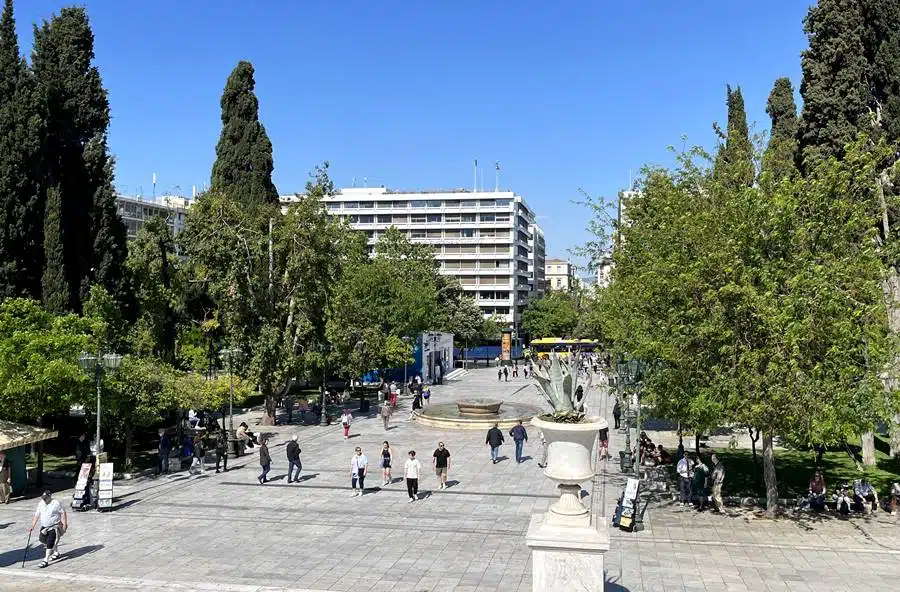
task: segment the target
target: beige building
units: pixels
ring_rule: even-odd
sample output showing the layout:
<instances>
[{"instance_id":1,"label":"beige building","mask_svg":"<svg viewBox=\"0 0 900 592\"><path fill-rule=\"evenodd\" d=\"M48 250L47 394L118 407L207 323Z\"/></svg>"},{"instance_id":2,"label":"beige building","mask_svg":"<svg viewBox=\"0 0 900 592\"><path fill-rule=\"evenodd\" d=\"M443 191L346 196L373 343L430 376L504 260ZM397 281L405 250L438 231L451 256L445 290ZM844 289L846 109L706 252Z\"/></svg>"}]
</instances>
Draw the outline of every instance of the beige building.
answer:
<instances>
[{"instance_id":1,"label":"beige building","mask_svg":"<svg viewBox=\"0 0 900 592\"><path fill-rule=\"evenodd\" d=\"M545 277L548 290L562 290L566 291L575 289L578 285L579 279L577 276L577 267L567 260L562 259L548 258L545 263Z\"/></svg>"}]
</instances>

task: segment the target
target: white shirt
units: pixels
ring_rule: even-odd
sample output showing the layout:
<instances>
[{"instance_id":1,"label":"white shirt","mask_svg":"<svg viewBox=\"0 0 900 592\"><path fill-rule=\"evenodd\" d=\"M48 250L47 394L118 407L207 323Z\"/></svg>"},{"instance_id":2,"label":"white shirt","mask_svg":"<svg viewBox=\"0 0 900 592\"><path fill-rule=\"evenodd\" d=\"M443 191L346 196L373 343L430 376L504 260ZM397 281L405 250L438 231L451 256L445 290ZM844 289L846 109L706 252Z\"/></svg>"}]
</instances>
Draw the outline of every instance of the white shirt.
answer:
<instances>
[{"instance_id":1,"label":"white shirt","mask_svg":"<svg viewBox=\"0 0 900 592\"><path fill-rule=\"evenodd\" d=\"M48 504L41 499L39 502L34 515L40 517L40 526L43 528L49 527L61 522L63 513L64 511L59 501L54 499Z\"/></svg>"},{"instance_id":2,"label":"white shirt","mask_svg":"<svg viewBox=\"0 0 900 592\"><path fill-rule=\"evenodd\" d=\"M362 455L354 455L351 459L351 474L361 474L365 473L365 469L368 463L368 460L366 456L361 454Z\"/></svg>"},{"instance_id":3,"label":"white shirt","mask_svg":"<svg viewBox=\"0 0 900 592\"><path fill-rule=\"evenodd\" d=\"M346 413L341 416L340 420L342 424L350 424L352 419L352 415L350 413Z\"/></svg>"},{"instance_id":4,"label":"white shirt","mask_svg":"<svg viewBox=\"0 0 900 592\"><path fill-rule=\"evenodd\" d=\"M418 479L420 475L421 467L420 461L417 459L408 459L405 464L405 477L407 478Z\"/></svg>"}]
</instances>

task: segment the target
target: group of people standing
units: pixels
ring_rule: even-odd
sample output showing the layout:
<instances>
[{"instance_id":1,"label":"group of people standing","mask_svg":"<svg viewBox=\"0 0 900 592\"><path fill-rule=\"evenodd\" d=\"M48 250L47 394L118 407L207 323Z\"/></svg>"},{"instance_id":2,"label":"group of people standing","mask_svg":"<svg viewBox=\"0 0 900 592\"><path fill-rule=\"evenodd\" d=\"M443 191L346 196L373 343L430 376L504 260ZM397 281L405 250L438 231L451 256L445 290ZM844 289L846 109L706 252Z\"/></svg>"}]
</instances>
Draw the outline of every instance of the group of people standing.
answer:
<instances>
[{"instance_id":1,"label":"group of people standing","mask_svg":"<svg viewBox=\"0 0 900 592\"><path fill-rule=\"evenodd\" d=\"M684 453L679 460L676 466L680 487L679 503L683 506L693 504L698 511L703 511L711 501L714 510L718 512L723 511L722 487L725 475L724 467L715 453L710 456L712 471L701 456Z\"/></svg>"},{"instance_id":2,"label":"group of people standing","mask_svg":"<svg viewBox=\"0 0 900 592\"><path fill-rule=\"evenodd\" d=\"M512 366L507 365L498 365L497 373L498 375L498 382L509 382L510 374L514 378L519 378L519 365L517 360L514 360ZM528 378L530 370L529 362L525 362L522 369L524 378ZM499 357L497 360L499 364Z\"/></svg>"},{"instance_id":3,"label":"group of people standing","mask_svg":"<svg viewBox=\"0 0 900 592\"><path fill-rule=\"evenodd\" d=\"M353 497L361 497L365 492L365 479L368 472L369 460L358 445L350 459L351 487ZM419 497L419 483L422 473L422 467L415 450L409 450L403 467L405 480L410 503L417 501ZM444 442L439 442L432 456L432 468L438 478L440 490L447 488L447 480L450 467L450 452L445 447ZM394 463L394 452L389 442L384 440L380 454L379 463L382 473L382 479L381 488L392 484L392 471Z\"/></svg>"}]
</instances>

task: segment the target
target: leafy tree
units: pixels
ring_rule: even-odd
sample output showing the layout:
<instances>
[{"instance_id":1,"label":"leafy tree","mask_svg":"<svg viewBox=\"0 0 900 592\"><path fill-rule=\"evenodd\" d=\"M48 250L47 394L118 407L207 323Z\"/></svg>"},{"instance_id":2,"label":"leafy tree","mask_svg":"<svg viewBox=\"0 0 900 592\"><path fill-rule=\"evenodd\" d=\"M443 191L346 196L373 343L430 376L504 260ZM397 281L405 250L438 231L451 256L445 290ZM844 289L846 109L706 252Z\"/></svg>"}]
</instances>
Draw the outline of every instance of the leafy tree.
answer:
<instances>
[{"instance_id":1,"label":"leafy tree","mask_svg":"<svg viewBox=\"0 0 900 592\"><path fill-rule=\"evenodd\" d=\"M212 189L249 204L259 203L278 204L278 193L272 181L274 165L272 145L263 125L259 120L259 109L258 100L254 92L255 85L253 65L246 61L240 61L229 76L221 100L222 131L216 149L216 158L212 171Z\"/></svg>"},{"instance_id":2,"label":"leafy tree","mask_svg":"<svg viewBox=\"0 0 900 592\"><path fill-rule=\"evenodd\" d=\"M763 169L768 171L773 178L777 180L796 173L795 167L797 144L796 140L798 123L797 118L797 110L794 98L793 87L789 78L781 77L776 80L768 99L766 111L771 120L771 130L767 149L763 157Z\"/></svg>"},{"instance_id":3,"label":"leafy tree","mask_svg":"<svg viewBox=\"0 0 900 592\"><path fill-rule=\"evenodd\" d=\"M217 317L223 328L227 343L244 351L245 359L239 371L258 385L266 401L265 424L274 425L276 400L287 390L291 380L302 375L323 358L324 320L346 262L364 258L359 237L339 221L328 216L321 201L316 196L330 187L326 169L319 169L315 180L308 185L307 194L282 215L277 205L262 203L249 206L222 193L212 191L199 197L188 214L184 232L179 236L197 281L202 281L217 309Z\"/></svg>"},{"instance_id":4,"label":"leafy tree","mask_svg":"<svg viewBox=\"0 0 900 592\"><path fill-rule=\"evenodd\" d=\"M472 298L467 296L456 278L451 276L437 275L436 278L438 303L437 308L438 317L435 328L440 331L453 333L455 342L461 345L478 342L482 337L484 326L484 318L483 314Z\"/></svg>"},{"instance_id":5,"label":"leafy tree","mask_svg":"<svg viewBox=\"0 0 900 592\"><path fill-rule=\"evenodd\" d=\"M743 97L739 86L733 90L729 84L726 88L727 94L728 122L727 129L723 134L716 125L714 128L724 144L720 147L716 162L716 171L719 176L730 179L739 186L749 186L753 184L755 177L753 162L753 149L750 141Z\"/></svg>"},{"instance_id":6,"label":"leafy tree","mask_svg":"<svg viewBox=\"0 0 900 592\"><path fill-rule=\"evenodd\" d=\"M32 300L8 298L0 302L0 416L11 421L33 422L45 415L67 412L71 405L82 403L84 394L89 391L89 380L79 368L77 358L82 351L94 349L92 334L95 328L91 319L70 315L56 316Z\"/></svg>"},{"instance_id":7,"label":"leafy tree","mask_svg":"<svg viewBox=\"0 0 900 592\"><path fill-rule=\"evenodd\" d=\"M46 128L41 175L44 192L58 191L60 202L60 240L64 258L62 271L52 270L51 275L65 274L69 290L66 307L79 313L92 285L100 284L123 305L130 304L129 287L124 265L127 252L125 229L116 212L113 184L113 163L108 150L109 103L99 72L94 64L93 37L85 8L66 8L34 30L32 65L41 99L46 107ZM48 259L47 265L58 265L58 259ZM48 301L56 302L59 296L54 294ZM52 245L55 239L44 237Z\"/></svg>"},{"instance_id":8,"label":"leafy tree","mask_svg":"<svg viewBox=\"0 0 900 592\"><path fill-rule=\"evenodd\" d=\"M533 338L546 337L576 337L576 332L579 322L579 317L576 299L576 295L561 291L550 291L542 298L532 300L524 310L521 325L523 330Z\"/></svg>"},{"instance_id":9,"label":"leafy tree","mask_svg":"<svg viewBox=\"0 0 900 592\"><path fill-rule=\"evenodd\" d=\"M62 240L62 212L61 195L58 187L50 187L46 195L46 213L44 221L44 253L46 264L43 271L42 280L42 298L44 306L51 312L63 313L68 309L70 296L65 267L65 259Z\"/></svg>"},{"instance_id":10,"label":"leafy tree","mask_svg":"<svg viewBox=\"0 0 900 592\"><path fill-rule=\"evenodd\" d=\"M42 107L32 75L20 53L16 34L12 0L5 0L0 21L0 131L0 239L0 296L21 296L39 299L41 294L43 214L43 203L39 186L39 168L44 121Z\"/></svg>"}]
</instances>

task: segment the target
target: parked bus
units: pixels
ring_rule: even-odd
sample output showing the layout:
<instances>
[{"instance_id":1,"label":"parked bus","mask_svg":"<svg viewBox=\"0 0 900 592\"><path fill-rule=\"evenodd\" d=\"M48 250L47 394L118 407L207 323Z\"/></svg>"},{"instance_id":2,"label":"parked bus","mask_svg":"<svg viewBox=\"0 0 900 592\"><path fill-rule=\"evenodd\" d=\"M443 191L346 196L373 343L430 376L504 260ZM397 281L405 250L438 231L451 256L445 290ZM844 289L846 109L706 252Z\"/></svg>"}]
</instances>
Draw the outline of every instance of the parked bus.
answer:
<instances>
[{"instance_id":1,"label":"parked bus","mask_svg":"<svg viewBox=\"0 0 900 592\"><path fill-rule=\"evenodd\" d=\"M555 351L561 358L567 358L571 353L576 351L587 352L594 352L599 350L600 344L598 340L582 339L569 339L552 337L550 338L541 338L532 340L529 346L527 354L538 359L546 359L551 351Z\"/></svg>"}]
</instances>

